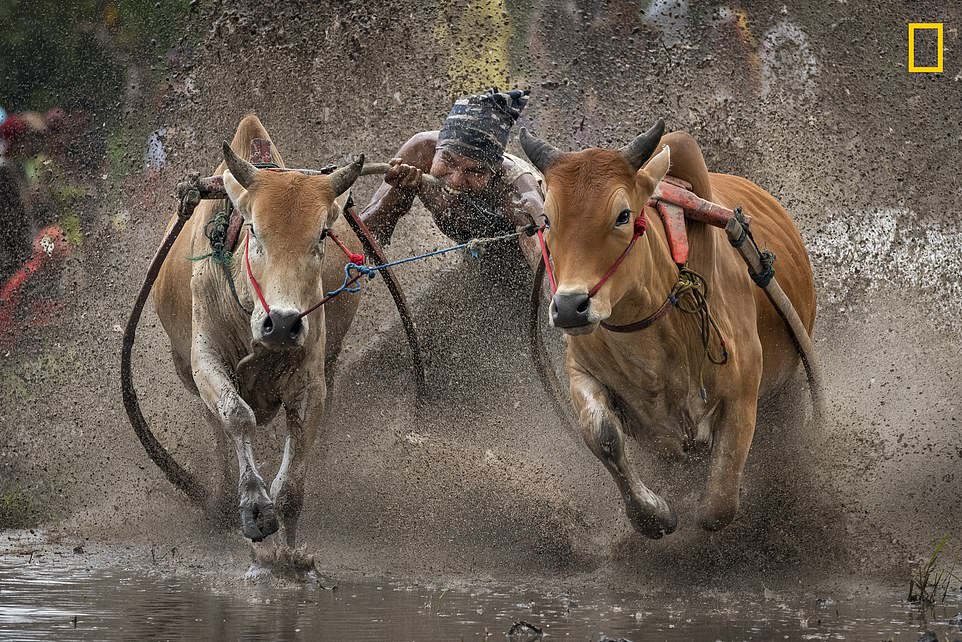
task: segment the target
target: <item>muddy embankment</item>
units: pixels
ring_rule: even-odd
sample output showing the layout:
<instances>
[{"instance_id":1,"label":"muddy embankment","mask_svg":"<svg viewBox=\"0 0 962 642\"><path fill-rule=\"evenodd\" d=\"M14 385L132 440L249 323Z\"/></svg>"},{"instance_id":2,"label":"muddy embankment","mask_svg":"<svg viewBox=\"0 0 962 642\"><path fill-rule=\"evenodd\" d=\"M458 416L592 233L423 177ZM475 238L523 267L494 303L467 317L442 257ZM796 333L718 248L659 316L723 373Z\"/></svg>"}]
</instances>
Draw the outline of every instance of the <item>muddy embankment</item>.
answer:
<instances>
[{"instance_id":1,"label":"muddy embankment","mask_svg":"<svg viewBox=\"0 0 962 642\"><path fill-rule=\"evenodd\" d=\"M763 406L737 521L721 533L707 536L693 524L702 474L651 471L652 485L678 507L680 531L660 542L642 541L630 532L609 474L547 407L523 341L525 276L502 268L511 256L433 259L398 271L414 307L428 362L430 397L424 409L414 411L409 356L383 285L370 285L341 359L331 415L316 452L300 535L322 566L336 572L438 576L550 577L615 572L633 582L670 573L694 578L749 577L772 583L786 577L882 574L900 582L906 563L959 523L962 512L959 301L962 230L954 210L960 194L959 63L948 58L944 75L907 74L905 24L921 18L946 22L946 48L957 47L962 14L934 1L908 11L899 3L695 3L575 2L472 0L438 8L421 4L345 2L323 10L308 2L212 4L184 24L199 45L191 65L174 75L155 125L173 127L160 196L129 189L129 222L97 234L70 325L4 357L2 470L44 509L47 523L79 537L195 550L195 561L246 555L241 537L218 528L178 496L147 459L126 422L118 388L119 331L173 203L164 196L183 174L214 168L220 143L249 109L260 114L289 164L312 167L359 152L386 160L412 132L437 127L455 94L489 85L531 87L532 97L522 122L563 149L621 145L660 117L700 139L711 169L748 176L777 196L796 217L812 256L819 292L817 345L825 366L830 414L823 426L809 424L804 393L791 390ZM162 330L151 312L142 325L134 368L145 411L162 440L191 468L216 476L215 442L194 400L175 378ZM398 257L447 243L418 208L399 225L390 253ZM265 428L256 447L268 471L276 465L280 430ZM354 197L364 204L377 183L362 178Z\"/></svg>"}]
</instances>

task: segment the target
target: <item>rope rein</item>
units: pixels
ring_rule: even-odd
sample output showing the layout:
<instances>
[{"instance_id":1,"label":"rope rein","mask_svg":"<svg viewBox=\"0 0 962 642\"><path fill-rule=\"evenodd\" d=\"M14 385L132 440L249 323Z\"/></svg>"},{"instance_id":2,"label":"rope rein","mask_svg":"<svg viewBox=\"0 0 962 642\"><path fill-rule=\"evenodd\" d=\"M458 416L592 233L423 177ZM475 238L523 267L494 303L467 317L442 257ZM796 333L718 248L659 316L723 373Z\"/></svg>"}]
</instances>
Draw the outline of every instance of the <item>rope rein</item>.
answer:
<instances>
[{"instance_id":1,"label":"rope rein","mask_svg":"<svg viewBox=\"0 0 962 642\"><path fill-rule=\"evenodd\" d=\"M329 292L316 304L299 314L299 318L303 318L342 293L356 293L362 290L361 279L366 276L370 282L381 271L400 265L462 250L474 258L478 258L484 245L516 239L524 235L531 236L535 234L541 235L544 228L531 224L513 232L496 236L478 238L452 246L408 257L380 265L366 267L364 254L353 253L330 228L323 231L322 238L330 238L345 255L348 260L344 267L344 280L339 287ZM253 310L247 310L240 302L230 270L233 254L226 246L226 239L232 205L230 203L227 210L217 213L205 227L205 236L210 241L211 251L204 255L186 258L192 261L211 260L222 267L231 292L238 306L249 316ZM270 315L270 308L251 267L249 256L250 229L245 239L244 258L247 276L260 303L266 313Z\"/></svg>"},{"instance_id":2,"label":"rope rein","mask_svg":"<svg viewBox=\"0 0 962 642\"><path fill-rule=\"evenodd\" d=\"M210 244L211 251L204 255L193 257L186 257L193 262L209 259L221 267L233 298L240 309L249 316L253 312L244 307L239 298L231 270L233 254L232 250L227 248L227 239L233 207L232 203L228 200L226 209L219 212L206 224L204 233Z\"/></svg>"},{"instance_id":3,"label":"rope rein","mask_svg":"<svg viewBox=\"0 0 962 642\"><path fill-rule=\"evenodd\" d=\"M699 395L703 402L707 402L708 398L707 391L703 377L704 367L706 360L715 365L725 365L729 359L729 354L725 340L708 306L707 295L707 283L703 276L685 267L680 268L679 279L670 296L673 301L673 305L682 312L697 317L704 354L698 368ZM717 356L712 354L711 345L711 336L713 332L717 336L720 346L721 354Z\"/></svg>"},{"instance_id":4,"label":"rope rein","mask_svg":"<svg viewBox=\"0 0 962 642\"><path fill-rule=\"evenodd\" d=\"M441 255L460 250L465 250L467 254L474 258L479 257L483 246L494 243L506 241L518 238L523 235L529 235L532 228L531 224L513 232L498 236L477 238L463 243L421 254L408 257L381 265L370 267L351 261L345 265L345 279L340 287L327 293L327 300L344 292L355 293L360 291L362 286L358 282L362 276L367 276L369 280L373 279L379 271L400 265Z\"/></svg>"}]
</instances>

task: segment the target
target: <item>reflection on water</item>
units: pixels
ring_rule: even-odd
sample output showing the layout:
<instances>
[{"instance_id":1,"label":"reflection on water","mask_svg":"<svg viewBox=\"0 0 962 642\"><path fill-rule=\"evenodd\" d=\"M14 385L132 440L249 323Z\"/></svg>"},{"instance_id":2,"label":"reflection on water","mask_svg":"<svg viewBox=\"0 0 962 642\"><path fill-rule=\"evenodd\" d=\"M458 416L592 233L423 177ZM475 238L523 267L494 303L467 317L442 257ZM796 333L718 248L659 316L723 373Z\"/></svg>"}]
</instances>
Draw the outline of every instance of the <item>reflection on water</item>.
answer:
<instances>
[{"instance_id":1,"label":"reflection on water","mask_svg":"<svg viewBox=\"0 0 962 642\"><path fill-rule=\"evenodd\" d=\"M318 585L279 585L218 582L207 576L192 577L188 567L174 577L159 577L144 569L88 568L83 555L45 555L42 559L0 554L0 638L21 640L58 639L235 639L416 640L504 639L512 624L523 620L543 629L547 639L598 640L602 635L635 640L917 640L924 627L940 631L946 641L962 638L955 615L960 608L959 595L951 596L945 606L937 608L923 627L917 610L893 597L856 598L770 593L740 597L730 590L697 595L687 591L638 596L581 589L567 593L544 594L514 590L450 590L392 583L341 584L333 591Z\"/></svg>"}]
</instances>

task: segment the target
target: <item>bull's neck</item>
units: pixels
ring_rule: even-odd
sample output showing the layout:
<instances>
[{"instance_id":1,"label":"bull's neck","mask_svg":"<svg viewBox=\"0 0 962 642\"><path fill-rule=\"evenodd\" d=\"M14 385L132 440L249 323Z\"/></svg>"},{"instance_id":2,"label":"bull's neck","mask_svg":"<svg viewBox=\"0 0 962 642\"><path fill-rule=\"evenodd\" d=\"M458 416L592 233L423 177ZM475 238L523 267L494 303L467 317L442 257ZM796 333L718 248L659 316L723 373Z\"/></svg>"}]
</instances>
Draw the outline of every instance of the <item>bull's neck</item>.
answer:
<instances>
[{"instance_id":1,"label":"bull's neck","mask_svg":"<svg viewBox=\"0 0 962 642\"><path fill-rule=\"evenodd\" d=\"M613 307L608 322L615 325L623 325L635 322L656 312L665 302L672 288L678 280L678 268L671 256L663 224L659 216L652 208L646 207L645 212L648 219L648 226L645 234L638 239L621 268L629 285L625 294Z\"/></svg>"}]
</instances>

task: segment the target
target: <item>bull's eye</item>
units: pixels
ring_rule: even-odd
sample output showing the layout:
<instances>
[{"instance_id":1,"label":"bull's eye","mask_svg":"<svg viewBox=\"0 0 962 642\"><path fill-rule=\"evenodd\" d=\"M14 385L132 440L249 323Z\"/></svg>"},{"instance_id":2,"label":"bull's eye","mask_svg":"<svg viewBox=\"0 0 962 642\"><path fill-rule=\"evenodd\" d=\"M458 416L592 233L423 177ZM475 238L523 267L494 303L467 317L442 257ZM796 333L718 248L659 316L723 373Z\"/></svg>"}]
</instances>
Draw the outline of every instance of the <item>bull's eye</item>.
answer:
<instances>
[{"instance_id":1,"label":"bull's eye","mask_svg":"<svg viewBox=\"0 0 962 642\"><path fill-rule=\"evenodd\" d=\"M545 214L543 218L544 218L544 225L545 229L551 228L550 221L547 215Z\"/></svg>"},{"instance_id":2,"label":"bull's eye","mask_svg":"<svg viewBox=\"0 0 962 642\"><path fill-rule=\"evenodd\" d=\"M623 209L619 214L616 220L616 226L621 226L628 223L630 221L631 213L630 209Z\"/></svg>"}]
</instances>

